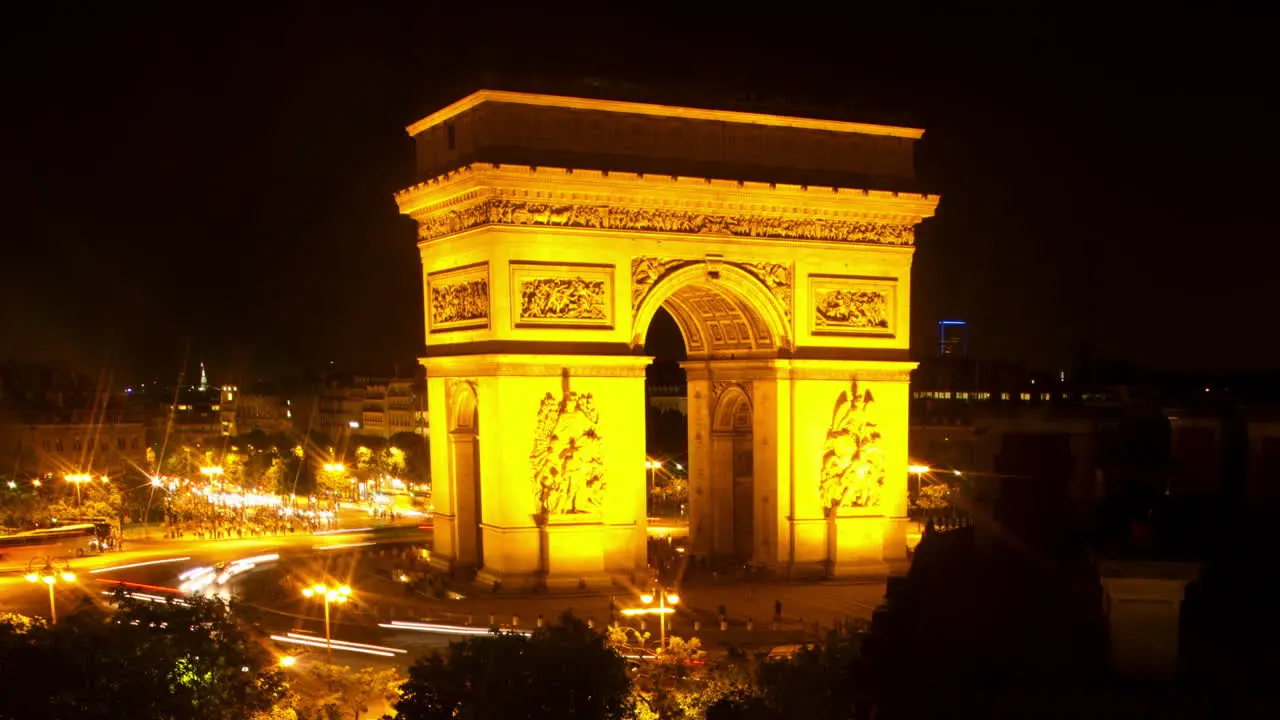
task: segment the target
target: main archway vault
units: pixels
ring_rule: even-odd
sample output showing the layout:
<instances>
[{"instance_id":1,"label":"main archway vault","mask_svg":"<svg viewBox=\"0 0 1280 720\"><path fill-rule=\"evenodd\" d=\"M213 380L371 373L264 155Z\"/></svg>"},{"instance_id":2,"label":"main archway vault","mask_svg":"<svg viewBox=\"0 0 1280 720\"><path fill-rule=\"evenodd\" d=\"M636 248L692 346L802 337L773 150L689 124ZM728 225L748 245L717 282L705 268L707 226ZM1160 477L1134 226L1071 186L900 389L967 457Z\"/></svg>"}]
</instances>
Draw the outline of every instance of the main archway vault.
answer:
<instances>
[{"instance_id":1,"label":"main archway vault","mask_svg":"<svg viewBox=\"0 0 1280 720\"><path fill-rule=\"evenodd\" d=\"M789 573L856 573L904 555L911 264L915 225L932 214L938 198L901 191L738 180L833 162L865 166L863 154L880 154L870 178L909 175L911 144L921 131L904 128L482 91L412 126L426 180L396 195L401 211L418 222L425 297L427 375L437 563L478 569L480 580L505 586L594 584L642 570L646 557L644 337L658 307L668 308L682 330L687 348L691 547L695 556L741 556ZM735 178L681 175L687 167L742 170ZM577 168L509 161L542 157L577 162ZM745 468L726 447L750 443Z\"/></svg>"}]
</instances>

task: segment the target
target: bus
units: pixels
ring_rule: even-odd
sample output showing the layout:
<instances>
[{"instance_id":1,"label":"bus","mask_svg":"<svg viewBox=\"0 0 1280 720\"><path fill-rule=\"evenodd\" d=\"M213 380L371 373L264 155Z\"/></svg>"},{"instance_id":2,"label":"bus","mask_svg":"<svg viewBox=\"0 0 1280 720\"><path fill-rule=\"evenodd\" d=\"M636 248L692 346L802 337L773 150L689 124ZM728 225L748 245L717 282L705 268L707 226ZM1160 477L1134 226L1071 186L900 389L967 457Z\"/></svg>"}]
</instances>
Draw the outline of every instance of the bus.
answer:
<instances>
[{"instance_id":1,"label":"bus","mask_svg":"<svg viewBox=\"0 0 1280 720\"><path fill-rule=\"evenodd\" d=\"M58 529L73 525L91 524L95 527L102 552L112 547L112 537L114 533L114 527L109 519L102 517L89 517L58 518L51 521L51 528Z\"/></svg>"},{"instance_id":2,"label":"bus","mask_svg":"<svg viewBox=\"0 0 1280 720\"><path fill-rule=\"evenodd\" d=\"M57 528L27 531L0 537L0 571L26 570L33 559L40 558L81 557L102 552L104 544L99 537L97 528L93 524L85 523L61 526Z\"/></svg>"}]
</instances>

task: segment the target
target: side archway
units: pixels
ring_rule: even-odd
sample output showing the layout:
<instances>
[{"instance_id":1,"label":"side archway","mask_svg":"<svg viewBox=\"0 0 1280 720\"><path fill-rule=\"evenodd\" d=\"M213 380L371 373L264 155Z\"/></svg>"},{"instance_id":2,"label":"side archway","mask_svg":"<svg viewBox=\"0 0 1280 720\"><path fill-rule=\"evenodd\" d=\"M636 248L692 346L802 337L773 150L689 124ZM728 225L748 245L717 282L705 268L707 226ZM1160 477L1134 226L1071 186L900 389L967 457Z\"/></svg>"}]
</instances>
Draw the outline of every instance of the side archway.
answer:
<instances>
[{"instance_id":1,"label":"side archway","mask_svg":"<svg viewBox=\"0 0 1280 720\"><path fill-rule=\"evenodd\" d=\"M472 381L455 381L449 391L450 424L448 437L449 487L455 517L450 538L455 567L462 570L478 570L483 567L483 500L481 492L480 433L477 389Z\"/></svg>"},{"instance_id":2,"label":"side archway","mask_svg":"<svg viewBox=\"0 0 1280 720\"><path fill-rule=\"evenodd\" d=\"M756 514L753 436L753 407L750 395L750 383L728 385L715 400L710 438L710 500L712 504L712 551L714 555L731 556L740 562L753 560Z\"/></svg>"}]
</instances>

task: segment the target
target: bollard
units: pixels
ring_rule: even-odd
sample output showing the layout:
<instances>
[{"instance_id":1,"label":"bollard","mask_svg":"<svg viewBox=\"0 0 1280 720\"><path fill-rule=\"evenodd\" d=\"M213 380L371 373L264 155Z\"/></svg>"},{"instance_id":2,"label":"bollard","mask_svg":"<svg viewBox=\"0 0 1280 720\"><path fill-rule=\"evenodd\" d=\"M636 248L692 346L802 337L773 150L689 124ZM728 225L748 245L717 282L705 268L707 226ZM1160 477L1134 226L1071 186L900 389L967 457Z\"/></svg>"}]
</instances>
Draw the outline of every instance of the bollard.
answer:
<instances>
[{"instance_id":1,"label":"bollard","mask_svg":"<svg viewBox=\"0 0 1280 720\"><path fill-rule=\"evenodd\" d=\"M536 627L540 629L544 624L543 616L540 613L536 618Z\"/></svg>"},{"instance_id":2,"label":"bollard","mask_svg":"<svg viewBox=\"0 0 1280 720\"><path fill-rule=\"evenodd\" d=\"M466 625L470 627L473 623L473 616L472 614L468 614L466 618Z\"/></svg>"},{"instance_id":3,"label":"bollard","mask_svg":"<svg viewBox=\"0 0 1280 720\"><path fill-rule=\"evenodd\" d=\"M701 628L701 624L699 620L695 620L694 622L693 629L695 633L700 632Z\"/></svg>"},{"instance_id":4,"label":"bollard","mask_svg":"<svg viewBox=\"0 0 1280 720\"><path fill-rule=\"evenodd\" d=\"M489 623L490 627L497 627L496 619L495 615L491 613L489 616Z\"/></svg>"},{"instance_id":5,"label":"bollard","mask_svg":"<svg viewBox=\"0 0 1280 720\"><path fill-rule=\"evenodd\" d=\"M639 622L639 629L641 633L645 632L647 625L645 619L641 618Z\"/></svg>"},{"instance_id":6,"label":"bollard","mask_svg":"<svg viewBox=\"0 0 1280 720\"><path fill-rule=\"evenodd\" d=\"M753 631L754 627L753 619L748 616L746 623L746 627L747 631Z\"/></svg>"},{"instance_id":7,"label":"bollard","mask_svg":"<svg viewBox=\"0 0 1280 720\"><path fill-rule=\"evenodd\" d=\"M728 630L728 624L727 619L722 617L720 623L720 630L723 632Z\"/></svg>"},{"instance_id":8,"label":"bollard","mask_svg":"<svg viewBox=\"0 0 1280 720\"><path fill-rule=\"evenodd\" d=\"M515 628L519 626L519 617L517 614L513 614L512 619L512 627Z\"/></svg>"}]
</instances>

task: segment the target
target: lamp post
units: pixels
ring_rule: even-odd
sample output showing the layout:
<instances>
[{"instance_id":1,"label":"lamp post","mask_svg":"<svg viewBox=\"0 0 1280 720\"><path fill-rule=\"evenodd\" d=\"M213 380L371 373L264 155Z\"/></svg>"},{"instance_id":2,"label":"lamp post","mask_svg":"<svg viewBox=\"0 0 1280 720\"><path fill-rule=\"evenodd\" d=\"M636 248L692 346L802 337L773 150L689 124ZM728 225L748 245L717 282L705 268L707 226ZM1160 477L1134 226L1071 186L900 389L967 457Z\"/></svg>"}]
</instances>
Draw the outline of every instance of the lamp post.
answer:
<instances>
[{"instance_id":1,"label":"lamp post","mask_svg":"<svg viewBox=\"0 0 1280 720\"><path fill-rule=\"evenodd\" d=\"M321 584L302 589L303 596L307 598L317 597L324 602L327 661L332 666L332 650L330 620L330 603L341 604L347 602L352 590L346 585L331 587Z\"/></svg>"},{"instance_id":2,"label":"lamp post","mask_svg":"<svg viewBox=\"0 0 1280 720\"><path fill-rule=\"evenodd\" d=\"M653 504L652 495L655 484L655 472L662 467L662 461L654 460L645 460L645 466L648 471L647 515L652 515L652 508Z\"/></svg>"},{"instance_id":3,"label":"lamp post","mask_svg":"<svg viewBox=\"0 0 1280 720\"><path fill-rule=\"evenodd\" d=\"M81 495L80 484L88 482L92 482L92 476L85 473L71 474L64 476L66 480L74 485L76 493L77 508L81 507Z\"/></svg>"},{"instance_id":4,"label":"lamp post","mask_svg":"<svg viewBox=\"0 0 1280 720\"><path fill-rule=\"evenodd\" d=\"M628 616L655 614L659 615L660 629L660 639L659 652L665 652L666 616L674 612L673 606L679 603L679 595L662 588L659 588L651 592L640 595L641 602L648 607L622 609L622 614ZM657 607L651 607L656 598L658 603Z\"/></svg>"},{"instance_id":5,"label":"lamp post","mask_svg":"<svg viewBox=\"0 0 1280 720\"><path fill-rule=\"evenodd\" d=\"M59 582L70 583L75 581L75 574L70 571L69 564L65 559L44 558L38 557L32 559L28 565L28 570L25 578L28 582L35 583L43 582L48 586L51 617L51 624L57 624L55 585ZM43 567L37 569L33 568L38 562L43 562ZM63 567L59 570L54 564L60 562Z\"/></svg>"}]
</instances>

